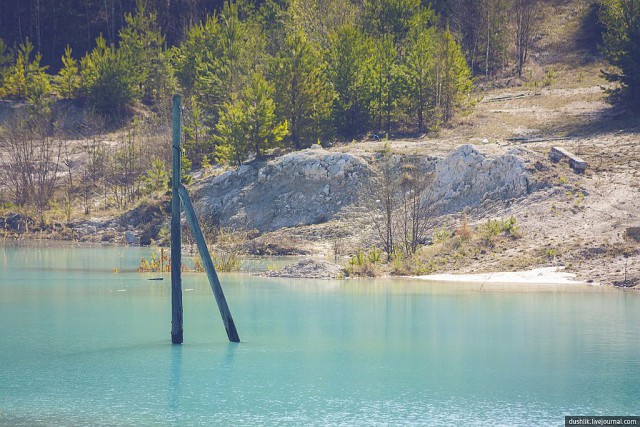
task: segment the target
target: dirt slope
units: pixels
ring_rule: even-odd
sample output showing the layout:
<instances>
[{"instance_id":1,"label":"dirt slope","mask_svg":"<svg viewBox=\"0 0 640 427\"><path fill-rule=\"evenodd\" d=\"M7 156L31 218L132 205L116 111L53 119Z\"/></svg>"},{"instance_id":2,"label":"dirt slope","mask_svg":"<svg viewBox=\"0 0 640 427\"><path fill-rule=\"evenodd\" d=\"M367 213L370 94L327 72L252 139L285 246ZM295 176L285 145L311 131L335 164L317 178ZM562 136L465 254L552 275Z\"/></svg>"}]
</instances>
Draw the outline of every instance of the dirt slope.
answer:
<instances>
[{"instance_id":1,"label":"dirt slope","mask_svg":"<svg viewBox=\"0 0 640 427\"><path fill-rule=\"evenodd\" d=\"M513 270L552 265L563 265L584 281L640 287L640 242L635 231L640 225L640 127L636 119L627 117L624 111L608 104L603 88L609 87L599 71L607 66L597 52L598 37L593 35L594 20L593 9L586 1L550 1L545 3L545 21L539 32L525 82L510 77L491 84L482 84L474 94L478 103L471 114L458 117L450 128L442 130L438 136L390 141L393 151L400 153L444 157L461 144L473 144L482 153L501 156L516 147L522 149L522 156L535 166L530 172L545 189L516 200L483 205L467 212L471 227L484 223L488 219L515 216L522 232L521 239L501 243L493 253L439 266L438 270L444 272L471 272ZM292 240L322 254L349 253L358 247L365 247L375 236L363 212L356 212L349 219L293 229L280 230L262 238L282 241ZM581 157L590 164L585 174L576 174L564 163L555 164L549 160L548 153L552 146L560 146ZM380 150L380 141L362 141L336 147L332 149L367 157ZM432 227L447 226L453 229L461 224L461 212L432 219Z\"/></svg>"}]
</instances>

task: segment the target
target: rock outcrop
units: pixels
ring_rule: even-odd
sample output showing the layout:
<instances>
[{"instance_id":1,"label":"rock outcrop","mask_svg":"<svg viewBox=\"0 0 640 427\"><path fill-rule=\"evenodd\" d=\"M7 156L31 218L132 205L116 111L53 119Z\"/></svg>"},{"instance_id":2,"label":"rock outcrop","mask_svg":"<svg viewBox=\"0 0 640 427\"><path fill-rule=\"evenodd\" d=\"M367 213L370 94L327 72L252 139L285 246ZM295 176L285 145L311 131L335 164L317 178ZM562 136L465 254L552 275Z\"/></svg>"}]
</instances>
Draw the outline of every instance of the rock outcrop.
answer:
<instances>
[{"instance_id":1,"label":"rock outcrop","mask_svg":"<svg viewBox=\"0 0 640 427\"><path fill-rule=\"evenodd\" d=\"M138 245L147 246L153 243L163 245L169 243L165 241L158 241L161 230L168 225L167 221L170 214L170 207L169 200L154 200L140 205L119 217L102 219L96 218L67 224L68 229L72 233L74 240L100 242L123 243L130 245Z\"/></svg>"},{"instance_id":2,"label":"rock outcrop","mask_svg":"<svg viewBox=\"0 0 640 427\"><path fill-rule=\"evenodd\" d=\"M16 213L9 213L5 216L0 218L0 229L11 232L18 233L22 233L27 232L31 229L34 229L36 222L33 218L22 214Z\"/></svg>"},{"instance_id":3,"label":"rock outcrop","mask_svg":"<svg viewBox=\"0 0 640 427\"><path fill-rule=\"evenodd\" d=\"M460 211L467 206L477 206L487 200L503 200L521 197L528 193L528 181L524 162L513 150L499 157L490 157L478 151L471 145L463 145L450 153L448 157L437 162L435 169L433 187L425 189L423 196L427 202L431 204L433 213L444 214Z\"/></svg>"},{"instance_id":4,"label":"rock outcrop","mask_svg":"<svg viewBox=\"0 0 640 427\"><path fill-rule=\"evenodd\" d=\"M195 207L200 217L211 219L213 223L228 227L236 227L256 229L262 232L275 230L281 228L320 223L330 220L346 205L351 205L357 201L360 188L370 171L367 163L358 157L348 154L327 151L318 145L314 145L309 149L285 155L271 162L255 162L241 166L238 170L229 171L206 182L194 191Z\"/></svg>"},{"instance_id":5,"label":"rock outcrop","mask_svg":"<svg viewBox=\"0 0 640 427\"><path fill-rule=\"evenodd\" d=\"M272 161L253 162L242 166L237 170L229 171L202 183L193 191L196 210L201 218L219 226L256 229L262 233L284 228L321 223L335 218L344 208L358 203L359 197L374 169L362 158L351 154L327 151L316 145L309 149L288 154ZM460 211L466 206L477 206L488 200L503 200L521 197L529 193L525 161L514 151L498 157L486 156L470 145L462 145L443 159L427 159L424 169L435 172L431 184L421 192L423 200L430 205L432 214L446 214ZM401 167L402 161L397 161L397 168Z\"/></svg>"},{"instance_id":6,"label":"rock outcrop","mask_svg":"<svg viewBox=\"0 0 640 427\"><path fill-rule=\"evenodd\" d=\"M261 274L262 276L273 277L300 278L331 279L340 278L344 276L344 268L336 264L324 260L304 259L297 263L285 267L279 270L268 271Z\"/></svg>"}]
</instances>

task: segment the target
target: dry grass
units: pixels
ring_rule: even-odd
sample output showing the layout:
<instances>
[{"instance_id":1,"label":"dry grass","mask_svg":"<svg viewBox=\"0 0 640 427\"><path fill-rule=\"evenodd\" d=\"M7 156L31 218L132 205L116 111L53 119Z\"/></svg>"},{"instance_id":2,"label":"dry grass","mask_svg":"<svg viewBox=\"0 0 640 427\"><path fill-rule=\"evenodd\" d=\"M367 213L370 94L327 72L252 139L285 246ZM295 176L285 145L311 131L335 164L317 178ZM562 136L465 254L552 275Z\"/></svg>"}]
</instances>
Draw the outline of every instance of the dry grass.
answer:
<instances>
[{"instance_id":1,"label":"dry grass","mask_svg":"<svg viewBox=\"0 0 640 427\"><path fill-rule=\"evenodd\" d=\"M363 276L388 274L405 276L430 274L439 272L456 271L463 271L472 265L477 269L479 259L488 260L518 246L516 240L520 238L522 234L515 225L515 220L494 220L471 227L464 214L460 224L453 232L442 228L435 230L432 238L433 244L423 246L414 254L407 256L400 254L395 255L390 263L367 262L367 253L360 251L350 260L350 264L347 269L351 276ZM509 261L515 268L536 265L540 262L540 256L524 255L520 257L515 257Z\"/></svg>"}]
</instances>

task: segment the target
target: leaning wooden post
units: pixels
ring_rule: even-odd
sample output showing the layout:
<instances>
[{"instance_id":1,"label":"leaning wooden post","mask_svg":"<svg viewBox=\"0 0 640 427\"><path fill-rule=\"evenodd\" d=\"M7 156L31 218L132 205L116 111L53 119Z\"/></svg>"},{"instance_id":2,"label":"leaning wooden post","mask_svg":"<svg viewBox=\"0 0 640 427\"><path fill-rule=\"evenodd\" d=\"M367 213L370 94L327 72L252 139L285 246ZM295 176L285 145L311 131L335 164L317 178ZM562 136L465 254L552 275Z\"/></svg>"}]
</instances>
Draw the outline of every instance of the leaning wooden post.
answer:
<instances>
[{"instance_id":1,"label":"leaning wooden post","mask_svg":"<svg viewBox=\"0 0 640 427\"><path fill-rule=\"evenodd\" d=\"M172 183L172 196L171 237L171 278L172 300L172 328L171 333L172 343L177 344L183 344L183 312L182 297L181 274L181 223L180 219L181 213L181 207L179 194L178 190L181 185L181 118L180 95L174 95L173 100L173 113L172 154L172 164L173 168Z\"/></svg>"},{"instance_id":2,"label":"leaning wooden post","mask_svg":"<svg viewBox=\"0 0 640 427\"><path fill-rule=\"evenodd\" d=\"M213 263L190 198L186 189L183 185L180 185L178 190L185 212L187 221L198 248L204 266L222 318L227 334L229 341L234 342L240 342L240 340L229 308Z\"/></svg>"}]
</instances>

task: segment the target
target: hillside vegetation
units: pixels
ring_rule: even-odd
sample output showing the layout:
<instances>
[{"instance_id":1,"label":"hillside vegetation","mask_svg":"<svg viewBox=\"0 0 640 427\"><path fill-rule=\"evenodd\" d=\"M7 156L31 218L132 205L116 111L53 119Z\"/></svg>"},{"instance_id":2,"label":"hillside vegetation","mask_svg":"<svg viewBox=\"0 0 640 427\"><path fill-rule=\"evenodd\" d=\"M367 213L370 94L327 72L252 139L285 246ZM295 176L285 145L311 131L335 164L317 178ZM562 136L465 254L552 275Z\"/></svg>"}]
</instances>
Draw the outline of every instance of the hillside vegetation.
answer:
<instances>
[{"instance_id":1,"label":"hillside vegetation","mask_svg":"<svg viewBox=\"0 0 640 427\"><path fill-rule=\"evenodd\" d=\"M636 229L640 229L638 121L632 114L634 81L621 58L634 49L634 2L532 1L438 1L429 7L411 0L329 1L224 4L213 15L196 17L180 36L170 34L159 11L140 1L123 15L121 27L102 37L82 56L68 49L59 72L50 75L32 42L19 44L4 63L3 88L7 101L0 106L3 186L0 201L4 204L6 236L25 231L80 240L121 241L128 239L146 244L166 239L166 194L169 158L168 96L176 90L184 95L184 181L191 182L198 206L215 206L201 214L213 231L225 226L246 228L244 249L256 253L311 253L345 261L353 274L411 274L511 270L550 265L566 267L586 280L632 286L640 280L640 250ZM587 160L589 167L583 175L548 160L549 149L557 144ZM289 171L312 178L325 169L343 171L346 178L335 183L329 175L316 181L286 181ZM228 198L212 199L218 188L230 188ZM481 195L482 182L498 183ZM466 172L467 164L487 175Z\"/></svg>"}]
</instances>

